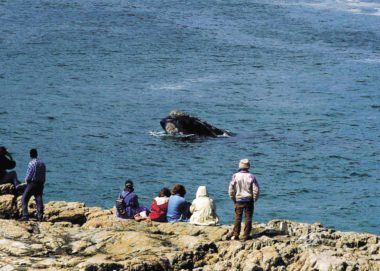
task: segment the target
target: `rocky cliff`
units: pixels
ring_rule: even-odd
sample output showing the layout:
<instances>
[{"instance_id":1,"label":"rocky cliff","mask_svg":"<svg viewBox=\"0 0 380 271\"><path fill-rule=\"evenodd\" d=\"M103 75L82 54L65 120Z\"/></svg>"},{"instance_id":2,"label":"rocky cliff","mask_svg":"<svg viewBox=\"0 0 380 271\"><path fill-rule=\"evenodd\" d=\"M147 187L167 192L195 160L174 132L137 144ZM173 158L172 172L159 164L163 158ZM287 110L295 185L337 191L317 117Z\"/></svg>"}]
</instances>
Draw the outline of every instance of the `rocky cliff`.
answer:
<instances>
[{"instance_id":1,"label":"rocky cliff","mask_svg":"<svg viewBox=\"0 0 380 271\"><path fill-rule=\"evenodd\" d=\"M132 220L121 220L115 217L114 210L86 207L83 203L73 202L50 202L45 205L46 222L31 221L27 222L19 222L13 218L20 209L20 199L16 202L17 206L12 207L13 195L1 195L0 200L0 260L0 270L85 270L89 271L104 270L256 270L366 270L371 271L380 270L380 236L349 232L340 232L325 228L319 224L307 224L281 220L273 220L266 224L255 224L253 229L254 239L247 241L224 241L224 236L233 226L225 225L212 227L196 226L185 223L158 223L136 222ZM33 199L30 208L33 214Z\"/></svg>"}]
</instances>

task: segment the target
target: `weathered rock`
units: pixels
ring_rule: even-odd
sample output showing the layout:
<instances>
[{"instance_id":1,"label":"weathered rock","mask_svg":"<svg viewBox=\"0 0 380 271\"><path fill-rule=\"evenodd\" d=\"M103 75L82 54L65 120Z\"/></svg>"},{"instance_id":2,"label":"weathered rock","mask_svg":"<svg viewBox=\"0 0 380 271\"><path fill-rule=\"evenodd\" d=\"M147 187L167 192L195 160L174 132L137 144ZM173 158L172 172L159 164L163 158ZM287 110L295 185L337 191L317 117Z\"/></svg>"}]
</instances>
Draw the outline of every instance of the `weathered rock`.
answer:
<instances>
[{"instance_id":1,"label":"weathered rock","mask_svg":"<svg viewBox=\"0 0 380 271\"><path fill-rule=\"evenodd\" d=\"M282 220L274 220L264 224L254 224L252 233L256 238L248 241L222 241L223 237L233 227L228 225L210 227L193 225L186 223L151 223L120 219L115 216L114 210L105 210L100 208L86 207L83 203L67 202L51 202L45 205L47 222L21 222L11 219L0 219L0 270L134 270L138 271L147 270L245 270L249 271L266 270L280 271L311 270L380 270L380 241L378 236L367 234L338 232L325 228L319 224L308 224ZM5 208L9 207L14 196L4 194L0 199L0 214L7 214Z\"/></svg>"}]
</instances>

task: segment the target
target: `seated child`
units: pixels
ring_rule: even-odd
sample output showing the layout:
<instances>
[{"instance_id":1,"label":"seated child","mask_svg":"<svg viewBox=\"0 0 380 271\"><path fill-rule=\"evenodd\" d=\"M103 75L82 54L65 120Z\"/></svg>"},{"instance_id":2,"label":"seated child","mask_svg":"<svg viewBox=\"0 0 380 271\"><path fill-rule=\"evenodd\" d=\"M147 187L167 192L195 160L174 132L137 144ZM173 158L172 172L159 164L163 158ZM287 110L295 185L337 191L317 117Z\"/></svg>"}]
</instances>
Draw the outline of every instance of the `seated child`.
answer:
<instances>
[{"instance_id":1,"label":"seated child","mask_svg":"<svg viewBox=\"0 0 380 271\"><path fill-rule=\"evenodd\" d=\"M190 211L192 214L190 218L190 223L198 225L215 225L220 221L215 211L215 207L212 199L208 197L206 186L199 186L196 195L196 199L194 199L190 207Z\"/></svg>"},{"instance_id":2,"label":"seated child","mask_svg":"<svg viewBox=\"0 0 380 271\"><path fill-rule=\"evenodd\" d=\"M162 188L159 193L157 198L155 197L152 204L151 205L151 209L149 214L147 218L146 216L145 218L138 214L135 216L135 220L139 221L147 219L147 220L161 222L165 222L167 221L166 217L168 205L168 203L170 195L170 190L167 188Z\"/></svg>"},{"instance_id":3,"label":"seated child","mask_svg":"<svg viewBox=\"0 0 380 271\"><path fill-rule=\"evenodd\" d=\"M172 194L169 199L167 215L167 221L170 222L188 222L190 215L189 208L190 204L186 201L184 197L186 193L185 187L184 186L180 184L176 184L172 189Z\"/></svg>"},{"instance_id":4,"label":"seated child","mask_svg":"<svg viewBox=\"0 0 380 271\"><path fill-rule=\"evenodd\" d=\"M136 214L139 214L143 216L145 215L146 217L146 208L139 205L138 198L138 197L134 192L133 182L131 180L127 180L125 183L125 187L123 191L119 194L119 198L116 202L117 216L121 218L132 219L133 219Z\"/></svg>"}]
</instances>

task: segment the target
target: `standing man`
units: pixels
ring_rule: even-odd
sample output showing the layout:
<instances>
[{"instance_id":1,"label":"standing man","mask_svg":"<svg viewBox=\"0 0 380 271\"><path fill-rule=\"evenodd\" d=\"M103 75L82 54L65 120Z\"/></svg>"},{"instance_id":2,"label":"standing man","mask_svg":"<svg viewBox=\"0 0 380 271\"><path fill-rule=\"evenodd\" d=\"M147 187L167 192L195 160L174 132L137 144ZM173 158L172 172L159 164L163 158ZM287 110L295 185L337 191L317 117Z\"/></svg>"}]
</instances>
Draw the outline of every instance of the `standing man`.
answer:
<instances>
[{"instance_id":1,"label":"standing man","mask_svg":"<svg viewBox=\"0 0 380 271\"><path fill-rule=\"evenodd\" d=\"M249 173L250 163L248 159L242 159L239 163L239 171L232 176L232 179L229 185L229 193L230 197L233 201L235 206L235 218L233 232L228 235L227 239L239 240L239 237L241 229L242 217L244 211L245 214L245 221L244 236L244 240L249 240L252 227L252 219L254 208L254 204L257 200L259 196L260 192L260 188L255 176L253 174Z\"/></svg>"},{"instance_id":2,"label":"standing man","mask_svg":"<svg viewBox=\"0 0 380 271\"><path fill-rule=\"evenodd\" d=\"M28 165L27 173L26 174L25 181L27 185L23 194L22 199L22 216L20 221L25 221L29 220L28 207L28 203L31 196L35 197L37 208L37 221L43 221L43 215L44 207L42 198L44 186L46 175L46 169L45 165L43 161L37 158L38 154L36 149L30 149L30 156L31 160Z\"/></svg>"},{"instance_id":3,"label":"standing man","mask_svg":"<svg viewBox=\"0 0 380 271\"><path fill-rule=\"evenodd\" d=\"M12 169L16 167L16 163L13 159L11 155L4 146L0 146L0 184L12 183L16 188L20 183L18 180L16 172L14 171L7 172L8 169Z\"/></svg>"}]
</instances>

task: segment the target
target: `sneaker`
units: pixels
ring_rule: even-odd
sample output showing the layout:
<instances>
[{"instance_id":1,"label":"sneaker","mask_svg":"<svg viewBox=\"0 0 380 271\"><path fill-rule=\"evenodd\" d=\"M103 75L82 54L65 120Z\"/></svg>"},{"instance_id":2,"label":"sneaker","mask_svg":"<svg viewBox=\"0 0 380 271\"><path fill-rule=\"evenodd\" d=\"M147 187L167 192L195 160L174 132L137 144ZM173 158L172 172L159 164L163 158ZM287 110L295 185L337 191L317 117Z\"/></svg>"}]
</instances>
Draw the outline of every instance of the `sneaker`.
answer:
<instances>
[{"instance_id":1,"label":"sneaker","mask_svg":"<svg viewBox=\"0 0 380 271\"><path fill-rule=\"evenodd\" d=\"M18 221L20 222L29 221L29 218L27 217L21 217Z\"/></svg>"},{"instance_id":2,"label":"sneaker","mask_svg":"<svg viewBox=\"0 0 380 271\"><path fill-rule=\"evenodd\" d=\"M233 236L232 235L231 240L240 240L238 236Z\"/></svg>"}]
</instances>

